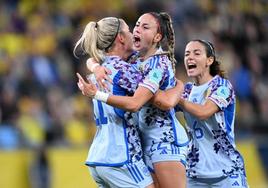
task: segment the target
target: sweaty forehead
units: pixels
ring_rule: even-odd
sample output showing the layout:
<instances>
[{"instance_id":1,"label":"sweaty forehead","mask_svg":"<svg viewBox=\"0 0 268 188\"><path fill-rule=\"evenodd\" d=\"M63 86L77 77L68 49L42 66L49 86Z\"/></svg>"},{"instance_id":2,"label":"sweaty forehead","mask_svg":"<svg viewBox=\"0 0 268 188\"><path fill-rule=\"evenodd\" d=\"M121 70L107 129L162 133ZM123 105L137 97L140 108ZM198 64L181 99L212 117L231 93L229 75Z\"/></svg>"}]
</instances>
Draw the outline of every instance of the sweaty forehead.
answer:
<instances>
[{"instance_id":1,"label":"sweaty forehead","mask_svg":"<svg viewBox=\"0 0 268 188\"><path fill-rule=\"evenodd\" d=\"M157 21L156 20L151 14L147 13L143 15L138 19L138 21L137 22L141 24L156 25L157 25Z\"/></svg>"},{"instance_id":2,"label":"sweaty forehead","mask_svg":"<svg viewBox=\"0 0 268 188\"><path fill-rule=\"evenodd\" d=\"M186 51L191 50L202 50L200 51L205 50L204 44L203 46L200 42L196 41L193 41L189 42L186 46L186 50L185 48Z\"/></svg>"}]
</instances>

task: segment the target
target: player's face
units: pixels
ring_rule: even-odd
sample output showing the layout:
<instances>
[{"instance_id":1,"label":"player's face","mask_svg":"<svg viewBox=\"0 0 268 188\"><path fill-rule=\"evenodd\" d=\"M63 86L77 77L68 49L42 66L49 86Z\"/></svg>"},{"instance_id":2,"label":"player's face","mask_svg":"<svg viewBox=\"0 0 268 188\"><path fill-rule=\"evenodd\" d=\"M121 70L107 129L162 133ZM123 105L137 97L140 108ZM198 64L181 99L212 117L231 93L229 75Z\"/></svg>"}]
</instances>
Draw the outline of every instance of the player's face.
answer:
<instances>
[{"instance_id":1,"label":"player's face","mask_svg":"<svg viewBox=\"0 0 268 188\"><path fill-rule=\"evenodd\" d=\"M150 14L144 14L137 21L133 31L134 49L138 51L140 51L141 55L146 54L150 49L155 48L156 45L159 40L157 41L155 38L157 34L159 35L158 31L159 25L155 18Z\"/></svg>"},{"instance_id":2,"label":"player's face","mask_svg":"<svg viewBox=\"0 0 268 188\"><path fill-rule=\"evenodd\" d=\"M125 22L124 20L123 22L122 29L121 33L122 31L123 36L125 39L124 46L124 50L125 48L126 52L132 52L133 50L133 36L129 29L129 27Z\"/></svg>"},{"instance_id":3,"label":"player's face","mask_svg":"<svg viewBox=\"0 0 268 188\"><path fill-rule=\"evenodd\" d=\"M184 57L184 62L188 77L196 77L201 76L205 74L209 73L209 67L211 63L211 58L208 58L206 54L205 46L201 43L197 41L191 41L186 45Z\"/></svg>"}]
</instances>

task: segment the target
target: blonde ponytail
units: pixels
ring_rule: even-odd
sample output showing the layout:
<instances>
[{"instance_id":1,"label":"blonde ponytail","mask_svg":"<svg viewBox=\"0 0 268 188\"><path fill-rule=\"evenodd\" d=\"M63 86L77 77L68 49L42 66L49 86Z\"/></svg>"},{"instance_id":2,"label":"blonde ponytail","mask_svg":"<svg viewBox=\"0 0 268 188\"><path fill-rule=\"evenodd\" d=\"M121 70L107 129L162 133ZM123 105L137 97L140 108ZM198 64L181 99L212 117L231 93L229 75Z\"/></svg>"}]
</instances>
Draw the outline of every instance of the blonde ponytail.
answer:
<instances>
[{"instance_id":1,"label":"blonde ponytail","mask_svg":"<svg viewBox=\"0 0 268 188\"><path fill-rule=\"evenodd\" d=\"M97 22L89 22L86 26L82 35L78 41L76 43L74 49L74 54L76 57L76 52L78 47L81 46L82 51L86 53L91 57L92 57L98 62L103 62L105 57L105 53L111 48L113 47L114 42L117 35L120 31L121 22L120 19L113 17L106 17L108 18L104 18Z\"/></svg>"}]
</instances>

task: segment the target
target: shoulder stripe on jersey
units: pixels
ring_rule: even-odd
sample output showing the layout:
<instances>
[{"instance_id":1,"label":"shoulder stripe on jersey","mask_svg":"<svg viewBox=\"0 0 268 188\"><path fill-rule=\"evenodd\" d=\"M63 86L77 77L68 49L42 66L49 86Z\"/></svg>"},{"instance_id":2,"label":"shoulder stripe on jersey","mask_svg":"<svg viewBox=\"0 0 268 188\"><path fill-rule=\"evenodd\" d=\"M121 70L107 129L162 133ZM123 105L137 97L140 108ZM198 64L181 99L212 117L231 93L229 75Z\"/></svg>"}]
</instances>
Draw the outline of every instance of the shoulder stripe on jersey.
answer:
<instances>
[{"instance_id":1,"label":"shoulder stripe on jersey","mask_svg":"<svg viewBox=\"0 0 268 188\"><path fill-rule=\"evenodd\" d=\"M221 80L220 77L217 77L216 82L215 81L216 85L220 85L221 84Z\"/></svg>"},{"instance_id":2,"label":"shoulder stripe on jersey","mask_svg":"<svg viewBox=\"0 0 268 188\"><path fill-rule=\"evenodd\" d=\"M150 68L153 68L155 64L156 58L155 57L151 59L149 65L150 63Z\"/></svg>"},{"instance_id":3,"label":"shoulder stripe on jersey","mask_svg":"<svg viewBox=\"0 0 268 188\"><path fill-rule=\"evenodd\" d=\"M159 62L159 58L161 57L157 56L152 56L154 57L150 59L148 63L150 68L155 68L156 67L158 62Z\"/></svg>"}]
</instances>

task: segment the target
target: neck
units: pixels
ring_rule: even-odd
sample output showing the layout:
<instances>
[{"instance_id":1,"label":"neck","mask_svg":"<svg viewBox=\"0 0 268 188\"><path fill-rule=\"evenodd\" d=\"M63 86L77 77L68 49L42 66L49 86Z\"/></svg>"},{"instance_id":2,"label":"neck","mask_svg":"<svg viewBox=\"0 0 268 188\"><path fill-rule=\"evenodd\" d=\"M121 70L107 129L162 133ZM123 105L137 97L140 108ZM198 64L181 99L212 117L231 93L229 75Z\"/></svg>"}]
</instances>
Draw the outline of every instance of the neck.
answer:
<instances>
[{"instance_id":1,"label":"neck","mask_svg":"<svg viewBox=\"0 0 268 188\"><path fill-rule=\"evenodd\" d=\"M208 73L210 72L206 72L202 74L201 74L198 76L194 77L194 81L197 86L202 85L206 83L212 79L214 77Z\"/></svg>"},{"instance_id":2,"label":"neck","mask_svg":"<svg viewBox=\"0 0 268 188\"><path fill-rule=\"evenodd\" d=\"M142 60L146 60L147 59L151 56L155 54L157 50L157 49L155 46L151 48L146 51L140 51L140 57Z\"/></svg>"},{"instance_id":3,"label":"neck","mask_svg":"<svg viewBox=\"0 0 268 188\"><path fill-rule=\"evenodd\" d=\"M126 51L125 49L118 45L114 46L107 54L109 56L118 56L125 61L127 60L127 58L131 55L131 51Z\"/></svg>"}]
</instances>

